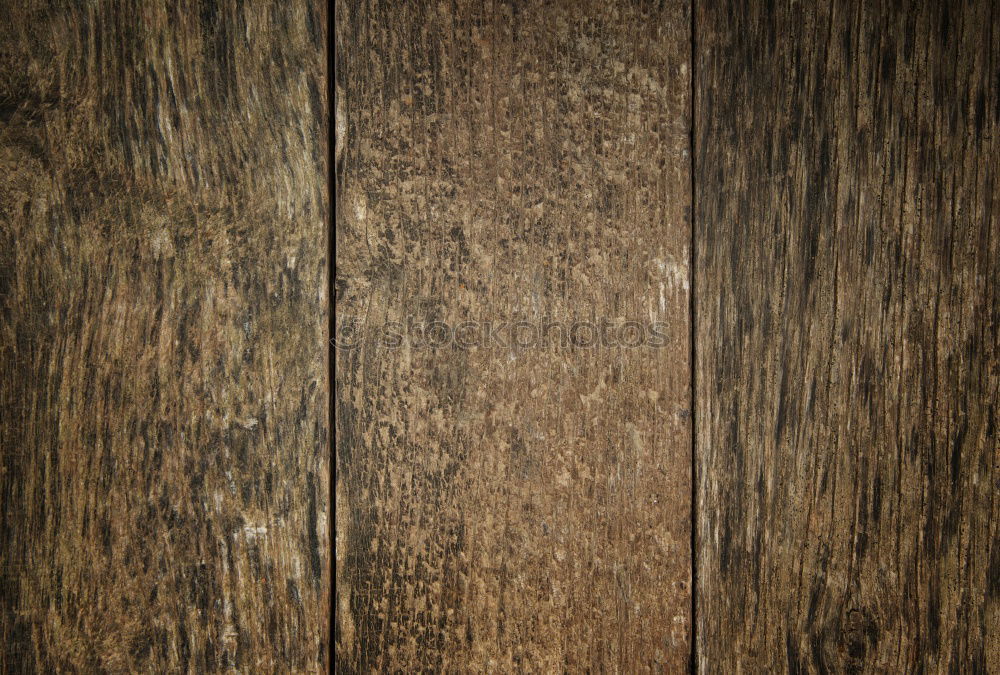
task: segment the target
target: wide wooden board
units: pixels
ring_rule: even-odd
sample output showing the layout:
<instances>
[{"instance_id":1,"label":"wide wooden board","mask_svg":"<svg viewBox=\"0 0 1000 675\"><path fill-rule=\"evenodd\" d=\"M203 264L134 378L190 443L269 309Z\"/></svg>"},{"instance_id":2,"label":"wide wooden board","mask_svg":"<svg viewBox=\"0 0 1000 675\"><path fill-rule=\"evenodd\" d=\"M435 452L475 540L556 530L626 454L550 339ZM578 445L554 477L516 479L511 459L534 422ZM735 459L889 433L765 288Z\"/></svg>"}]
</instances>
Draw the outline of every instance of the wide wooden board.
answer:
<instances>
[{"instance_id":1,"label":"wide wooden board","mask_svg":"<svg viewBox=\"0 0 1000 675\"><path fill-rule=\"evenodd\" d=\"M337 329L345 343L336 356L337 664L345 672L643 672L685 669L690 653L690 585L689 100L689 13L684 3L491 3L461 2L346 2L337 4ZM659 323L663 338L659 347L594 344L582 322L607 321L609 337L635 344L637 332ZM443 334L418 346L419 328L436 321ZM505 344L486 336L484 322L493 322ZM560 327L570 332L578 325L568 344L559 344ZM516 332L496 324L526 324Z\"/></svg>"},{"instance_id":2,"label":"wide wooden board","mask_svg":"<svg viewBox=\"0 0 1000 675\"><path fill-rule=\"evenodd\" d=\"M329 599L327 309L326 9L322 2L54 2L12 0L0 13L0 672L316 672L326 662Z\"/></svg>"},{"instance_id":3,"label":"wide wooden board","mask_svg":"<svg viewBox=\"0 0 1000 675\"><path fill-rule=\"evenodd\" d=\"M696 75L696 246L697 650L700 672L1000 672L1000 541L997 528L1000 298L998 291L1000 132L1000 17L995 3L833 2L698 3L695 19Z\"/></svg>"}]
</instances>

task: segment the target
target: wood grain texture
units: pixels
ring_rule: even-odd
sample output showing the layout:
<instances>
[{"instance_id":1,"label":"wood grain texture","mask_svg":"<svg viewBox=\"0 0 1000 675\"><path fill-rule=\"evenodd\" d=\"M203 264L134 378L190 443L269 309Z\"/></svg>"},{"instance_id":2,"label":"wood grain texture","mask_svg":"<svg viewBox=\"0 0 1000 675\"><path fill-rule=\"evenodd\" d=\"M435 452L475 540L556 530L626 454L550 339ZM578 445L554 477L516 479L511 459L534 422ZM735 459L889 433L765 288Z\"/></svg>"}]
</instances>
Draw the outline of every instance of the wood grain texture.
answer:
<instances>
[{"instance_id":1,"label":"wood grain texture","mask_svg":"<svg viewBox=\"0 0 1000 675\"><path fill-rule=\"evenodd\" d=\"M696 274L698 513L698 657L702 672L1000 672L1000 539L997 532L998 446L998 247L1000 15L994 3L835 2L698 3L696 15Z\"/></svg>"},{"instance_id":2,"label":"wood grain texture","mask_svg":"<svg viewBox=\"0 0 1000 675\"><path fill-rule=\"evenodd\" d=\"M327 217L325 55L326 10L322 2L51 2L14 0L0 8L0 570L0 672L315 672L325 664L329 577L325 221Z\"/></svg>"},{"instance_id":3,"label":"wood grain texture","mask_svg":"<svg viewBox=\"0 0 1000 675\"><path fill-rule=\"evenodd\" d=\"M343 2L337 4L338 215L336 220L338 333L354 326L354 346L337 352L336 412L337 484L337 665L345 672L641 672L685 669L690 654L690 430L688 253L689 241L689 13L684 3ZM665 347L585 347L586 338L566 344L496 345L393 346L379 340L385 323L527 322L531 325L603 320L665 323Z\"/></svg>"}]
</instances>

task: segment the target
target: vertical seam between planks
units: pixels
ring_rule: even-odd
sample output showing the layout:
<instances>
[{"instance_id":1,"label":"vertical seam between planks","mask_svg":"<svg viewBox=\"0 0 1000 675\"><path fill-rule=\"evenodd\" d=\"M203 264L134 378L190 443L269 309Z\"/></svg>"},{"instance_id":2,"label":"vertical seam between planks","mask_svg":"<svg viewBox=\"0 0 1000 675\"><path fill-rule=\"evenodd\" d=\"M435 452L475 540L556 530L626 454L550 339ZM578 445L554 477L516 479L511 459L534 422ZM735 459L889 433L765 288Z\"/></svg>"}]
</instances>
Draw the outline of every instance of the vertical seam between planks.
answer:
<instances>
[{"instance_id":1,"label":"vertical seam between planks","mask_svg":"<svg viewBox=\"0 0 1000 675\"><path fill-rule=\"evenodd\" d=\"M690 673L698 673L698 619L697 615L698 569L697 527L698 523L697 420L697 400L696 379L697 372L696 349L697 334L696 317L696 233L695 228L697 211L695 157L696 137L695 130L697 114L696 101L697 78L696 57L696 0L691 0L690 11L690 106L689 129L690 234L689 257L689 304L690 380L691 402L690 408L691 436L691 613Z\"/></svg>"},{"instance_id":2,"label":"vertical seam between planks","mask_svg":"<svg viewBox=\"0 0 1000 675\"><path fill-rule=\"evenodd\" d=\"M327 210L326 244L327 258L326 270L327 310L327 414L329 466L327 512L328 531L331 535L328 540L329 580L327 623L327 653L326 672L330 674L334 670L336 622L336 557L335 553L336 529L335 499L336 473L335 385L336 352L334 340L336 327L335 313L336 309L334 258L336 186L338 171L336 160L337 140L336 128L337 120L335 20L336 3L328 1L326 12L326 36L325 45L327 87Z\"/></svg>"}]
</instances>

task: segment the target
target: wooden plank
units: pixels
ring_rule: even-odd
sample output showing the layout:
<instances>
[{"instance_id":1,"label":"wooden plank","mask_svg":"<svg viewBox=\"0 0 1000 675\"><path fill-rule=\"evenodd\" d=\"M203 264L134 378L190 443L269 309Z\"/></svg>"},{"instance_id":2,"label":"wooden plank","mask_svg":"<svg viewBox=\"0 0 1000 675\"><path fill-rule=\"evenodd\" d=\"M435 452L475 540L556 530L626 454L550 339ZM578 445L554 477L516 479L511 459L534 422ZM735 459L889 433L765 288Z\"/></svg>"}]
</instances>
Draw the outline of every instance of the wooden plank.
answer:
<instances>
[{"instance_id":1,"label":"wooden plank","mask_svg":"<svg viewBox=\"0 0 1000 675\"><path fill-rule=\"evenodd\" d=\"M336 409L337 485L337 664L345 672L661 671L683 669L689 660L690 604L689 169L689 13L685 3L458 3L337 3L338 110L337 329L345 343L337 355ZM662 329L663 347L591 345L587 327L577 329L574 343L558 344L560 326L606 320L639 324L609 328L609 340ZM440 320L432 345L418 343L420 325ZM490 320L504 345L483 333ZM534 340L545 325L548 346ZM519 333L502 323L526 321Z\"/></svg>"},{"instance_id":2,"label":"wooden plank","mask_svg":"<svg viewBox=\"0 0 1000 675\"><path fill-rule=\"evenodd\" d=\"M316 671L325 663L329 588L327 516L328 467L325 221L327 217L325 63L326 10L322 2L195 3L47 2L6 1L0 22L0 461L0 672L117 672Z\"/></svg>"},{"instance_id":3,"label":"wooden plank","mask_svg":"<svg viewBox=\"0 0 1000 675\"><path fill-rule=\"evenodd\" d=\"M994 3L778 3L698 3L696 17L696 241L698 658L702 672L1000 672L1000 539L997 532L998 296L998 224L1000 20Z\"/></svg>"}]
</instances>

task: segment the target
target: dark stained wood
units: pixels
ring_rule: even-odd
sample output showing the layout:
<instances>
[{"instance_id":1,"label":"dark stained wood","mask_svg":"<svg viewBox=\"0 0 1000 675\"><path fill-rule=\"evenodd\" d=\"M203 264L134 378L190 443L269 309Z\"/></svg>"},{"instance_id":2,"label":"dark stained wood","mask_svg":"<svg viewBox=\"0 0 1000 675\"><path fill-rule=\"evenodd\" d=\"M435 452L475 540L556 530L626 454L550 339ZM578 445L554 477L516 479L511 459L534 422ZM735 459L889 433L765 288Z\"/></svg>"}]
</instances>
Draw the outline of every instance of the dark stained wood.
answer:
<instances>
[{"instance_id":1,"label":"dark stained wood","mask_svg":"<svg viewBox=\"0 0 1000 675\"><path fill-rule=\"evenodd\" d=\"M338 333L357 323L355 347L338 350L336 391L337 505L336 665L344 672L639 672L684 670L690 653L689 159L689 14L685 3L488 3L464 2L337 3L338 215L336 220ZM559 346L399 347L378 340L385 322L527 321L531 323L605 320L665 322L665 348Z\"/></svg>"},{"instance_id":2,"label":"dark stained wood","mask_svg":"<svg viewBox=\"0 0 1000 675\"><path fill-rule=\"evenodd\" d=\"M1000 672L1000 541L997 530L998 448L998 219L1000 100L1000 14L995 3L698 2L696 5L696 241L698 658L701 672Z\"/></svg>"},{"instance_id":3,"label":"dark stained wood","mask_svg":"<svg viewBox=\"0 0 1000 675\"><path fill-rule=\"evenodd\" d=\"M0 639L0 672L297 672L321 670L326 662L329 591L327 378L325 221L327 217L325 54L326 10L323 2L51 2L14 0L0 8Z\"/></svg>"}]
</instances>

